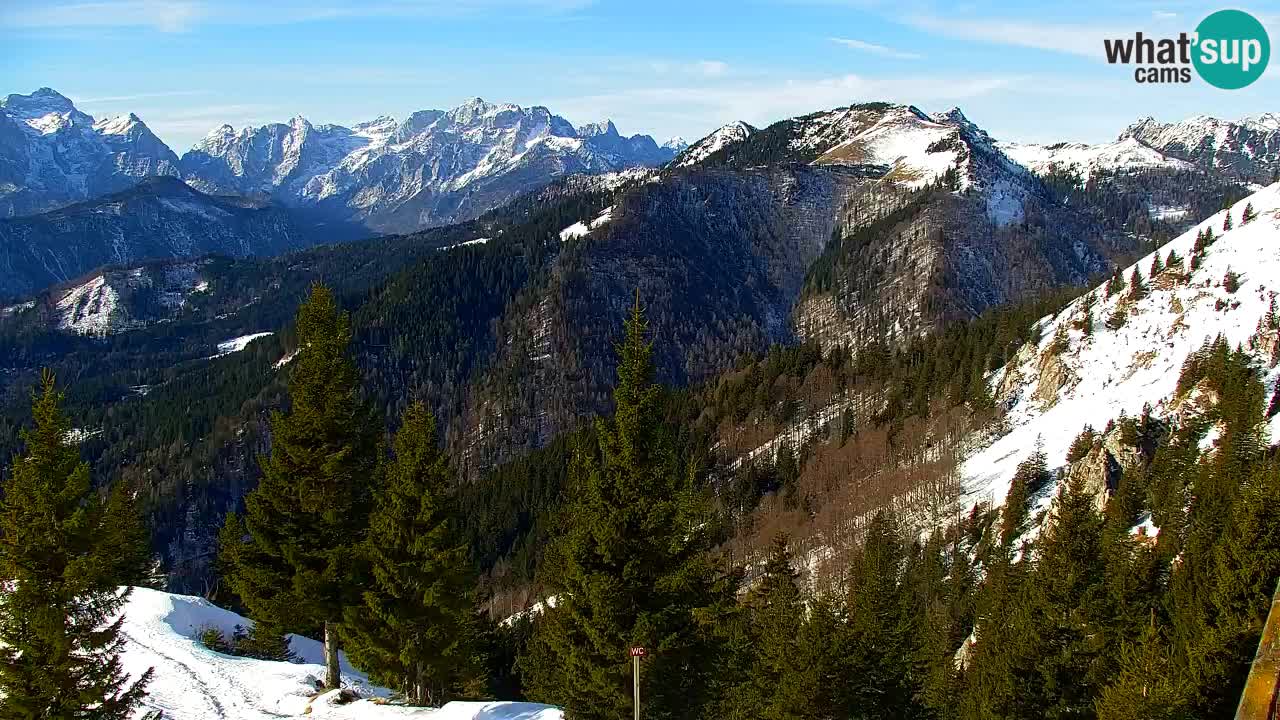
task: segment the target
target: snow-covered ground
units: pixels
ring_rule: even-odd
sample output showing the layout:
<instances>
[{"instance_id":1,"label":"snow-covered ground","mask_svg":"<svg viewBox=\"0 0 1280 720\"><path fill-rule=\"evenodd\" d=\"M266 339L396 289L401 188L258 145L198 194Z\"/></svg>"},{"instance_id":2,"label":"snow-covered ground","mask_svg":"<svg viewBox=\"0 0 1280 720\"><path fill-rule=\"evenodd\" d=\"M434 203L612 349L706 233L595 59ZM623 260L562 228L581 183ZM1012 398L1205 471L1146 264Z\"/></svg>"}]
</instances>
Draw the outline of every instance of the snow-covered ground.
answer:
<instances>
[{"instance_id":1,"label":"snow-covered ground","mask_svg":"<svg viewBox=\"0 0 1280 720\"><path fill-rule=\"evenodd\" d=\"M249 344L255 340L272 335L272 332L267 331L235 337L218 343L216 357L220 357L244 350Z\"/></svg>"},{"instance_id":2,"label":"snow-covered ground","mask_svg":"<svg viewBox=\"0 0 1280 720\"><path fill-rule=\"evenodd\" d=\"M561 230L559 235L561 242L584 237L592 231L608 223L612 220L612 214L615 207L611 206L606 208L594 219L588 223L580 221Z\"/></svg>"},{"instance_id":3,"label":"snow-covered ground","mask_svg":"<svg viewBox=\"0 0 1280 720\"><path fill-rule=\"evenodd\" d=\"M286 717L314 717L356 720L378 720L409 717L437 720L563 720L559 708L531 703L495 702L452 702L441 708L410 708L373 700L387 697L387 690L369 685L366 678L341 658L343 684L367 698L343 705L336 704L336 691L321 694L316 690L317 680L324 678L322 643L292 634L289 643L299 662L275 662L229 656L211 651L196 640L203 628L217 628L229 636L237 625L249 626L249 620L200 598L135 587L125 610L123 668L135 676L150 668L155 668L146 699L135 717L159 710L166 720L262 720Z\"/></svg>"},{"instance_id":4,"label":"snow-covered ground","mask_svg":"<svg viewBox=\"0 0 1280 720\"><path fill-rule=\"evenodd\" d=\"M119 298L114 288L108 284L103 276L99 276L71 289L57 302L56 306L61 315L59 329L77 334L95 336L104 336L109 332L116 319Z\"/></svg>"},{"instance_id":5,"label":"snow-covered ground","mask_svg":"<svg viewBox=\"0 0 1280 720\"><path fill-rule=\"evenodd\" d=\"M1196 234L1210 227L1218 239L1206 251L1201 267L1191 273L1190 281L1161 289L1151 278L1152 254L1136 263L1148 285L1149 295L1135 304L1123 326L1112 331L1105 323L1129 288L1106 300L1102 286L1093 290L1093 334L1087 337L1070 325L1085 312L1083 296L1054 317L1042 319L1042 338L1033 353L1026 348L1008 365L992 374L991 386L998 401L1007 401L1009 431L972 454L961 467L966 501L1002 504L1018 464L1032 454L1038 439L1043 445L1050 468L1063 466L1069 445L1087 423L1099 430L1122 413L1135 418L1149 402L1158 416L1169 410L1183 363L1188 355L1221 334L1233 347L1247 344L1280 288L1280 184L1274 184L1231 206L1234 229L1223 234L1224 210L1212 216L1157 250L1163 260L1174 249L1188 269ZM1058 357L1069 380L1049 398L1036 394L1047 367L1052 367L1049 348L1059 327L1067 324L1069 348ZM1223 282L1228 269L1239 274L1239 290L1229 293ZM1250 202L1258 216L1251 224L1240 225L1243 209ZM1276 370L1267 375L1268 390L1275 385ZM1127 283L1133 272L1132 265L1122 272ZM1009 390L1002 398L999 388Z\"/></svg>"},{"instance_id":6,"label":"snow-covered ground","mask_svg":"<svg viewBox=\"0 0 1280 720\"><path fill-rule=\"evenodd\" d=\"M1159 168L1190 171L1196 169L1193 164L1166 155L1132 138L1123 138L1114 142L1093 145L1081 143L1060 143L1049 145L1005 143L999 146L1009 157L1035 172L1043 174L1053 169L1071 170L1087 180L1095 173L1101 171L1134 170Z\"/></svg>"},{"instance_id":7,"label":"snow-covered ground","mask_svg":"<svg viewBox=\"0 0 1280 720\"><path fill-rule=\"evenodd\" d=\"M741 142L754 132L755 128L742 121L734 121L719 128L687 148L673 162L676 167L688 166L696 164L712 154L729 145Z\"/></svg>"}]
</instances>

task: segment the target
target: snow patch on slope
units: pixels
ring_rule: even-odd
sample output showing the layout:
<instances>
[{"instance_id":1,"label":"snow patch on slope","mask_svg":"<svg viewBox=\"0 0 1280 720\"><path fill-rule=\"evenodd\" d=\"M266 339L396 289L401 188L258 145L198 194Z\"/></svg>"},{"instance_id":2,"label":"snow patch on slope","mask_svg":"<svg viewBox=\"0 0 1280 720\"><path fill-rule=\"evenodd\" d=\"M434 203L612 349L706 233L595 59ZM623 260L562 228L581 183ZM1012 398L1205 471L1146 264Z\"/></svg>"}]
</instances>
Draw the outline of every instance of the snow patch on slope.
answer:
<instances>
[{"instance_id":1,"label":"snow patch on slope","mask_svg":"<svg viewBox=\"0 0 1280 720\"><path fill-rule=\"evenodd\" d=\"M267 332L255 333L236 337L217 343L217 354L213 357L220 357L242 351L252 342L263 337L272 336L273 332Z\"/></svg>"},{"instance_id":2,"label":"snow patch on slope","mask_svg":"<svg viewBox=\"0 0 1280 720\"><path fill-rule=\"evenodd\" d=\"M611 206L604 210L594 219L588 223L581 221L575 223L567 227L560 231L559 236L562 242L583 237L590 233L591 231L609 223L612 219L612 214L615 207Z\"/></svg>"},{"instance_id":3,"label":"snow patch on slope","mask_svg":"<svg viewBox=\"0 0 1280 720\"><path fill-rule=\"evenodd\" d=\"M81 335L104 336L110 332L116 319L119 297L114 288L107 283L104 277L100 275L70 290L57 302L56 307L60 314L59 329Z\"/></svg>"}]
</instances>

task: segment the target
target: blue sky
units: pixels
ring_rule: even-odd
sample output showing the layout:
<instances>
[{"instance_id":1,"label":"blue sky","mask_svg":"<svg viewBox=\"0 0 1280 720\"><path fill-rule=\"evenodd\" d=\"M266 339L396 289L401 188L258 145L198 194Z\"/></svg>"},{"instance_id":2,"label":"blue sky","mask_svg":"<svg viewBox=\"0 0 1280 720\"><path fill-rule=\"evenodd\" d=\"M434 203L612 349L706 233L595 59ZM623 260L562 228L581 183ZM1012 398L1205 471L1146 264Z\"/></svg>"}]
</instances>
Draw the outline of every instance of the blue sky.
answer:
<instances>
[{"instance_id":1,"label":"blue sky","mask_svg":"<svg viewBox=\"0 0 1280 720\"><path fill-rule=\"evenodd\" d=\"M303 115L317 123L353 124L386 113L400 118L417 109L452 107L471 97L546 107L578 124L610 116L622 131L694 139L736 118L761 126L788 116L868 100L911 102L930 112L956 106L998 138L1040 142L1109 140L1133 120L1146 114L1171 122L1200 112L1230 119L1280 109L1280 58L1250 88L1220 91L1196 79L1191 85L1142 86L1133 81L1131 70L1104 64L1101 38L1191 31L1203 16L1224 6L1194 2L1133 2L1019 3L846 0L633 1L589 0L249 0L0 0L0 95L53 86L95 117L135 112L180 154L217 124L261 124ZM1253 12L1280 43L1280 2L1235 6Z\"/></svg>"}]
</instances>

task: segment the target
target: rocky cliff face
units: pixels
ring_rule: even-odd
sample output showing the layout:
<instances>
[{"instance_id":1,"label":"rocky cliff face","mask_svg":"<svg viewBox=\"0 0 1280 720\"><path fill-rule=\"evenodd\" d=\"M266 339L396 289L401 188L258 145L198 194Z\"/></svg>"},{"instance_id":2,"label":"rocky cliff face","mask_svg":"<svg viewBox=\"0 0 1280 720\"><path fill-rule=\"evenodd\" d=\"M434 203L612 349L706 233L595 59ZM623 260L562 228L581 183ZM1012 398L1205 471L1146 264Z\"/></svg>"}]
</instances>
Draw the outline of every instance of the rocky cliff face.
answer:
<instances>
[{"instance_id":1,"label":"rocky cliff face","mask_svg":"<svg viewBox=\"0 0 1280 720\"><path fill-rule=\"evenodd\" d=\"M841 213L839 234L811 278L794 318L801 337L853 349L865 342L900 339L932 331L948 320L973 316L987 307L1023 298L1048 287L1081 282L1105 268L1112 257L1132 250L1133 239L1107 232L1088 217L1057 201L1039 179L1005 155L985 132L973 125L958 110L927 116L913 108L890 106L872 120L863 109L843 120L852 124L854 136L823 152L815 162L824 166L871 161L885 173L853 196Z\"/></svg>"}]
</instances>

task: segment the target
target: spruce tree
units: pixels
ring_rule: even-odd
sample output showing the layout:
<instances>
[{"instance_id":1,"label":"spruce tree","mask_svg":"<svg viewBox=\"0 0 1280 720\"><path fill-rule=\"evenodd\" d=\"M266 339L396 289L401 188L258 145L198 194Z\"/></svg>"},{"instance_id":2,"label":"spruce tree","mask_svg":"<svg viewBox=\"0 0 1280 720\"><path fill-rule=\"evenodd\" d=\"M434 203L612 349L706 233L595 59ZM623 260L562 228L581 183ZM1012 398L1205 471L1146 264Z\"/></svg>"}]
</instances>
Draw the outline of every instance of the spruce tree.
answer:
<instances>
[{"instance_id":1,"label":"spruce tree","mask_svg":"<svg viewBox=\"0 0 1280 720\"><path fill-rule=\"evenodd\" d=\"M1109 298L1124 290L1126 285L1120 269L1116 268L1106 284L1104 290L1106 298Z\"/></svg>"},{"instance_id":2,"label":"spruce tree","mask_svg":"<svg viewBox=\"0 0 1280 720\"><path fill-rule=\"evenodd\" d=\"M1139 268L1135 266L1131 275L1129 286L1129 298L1134 301L1140 300L1145 297L1147 293L1147 289Z\"/></svg>"},{"instance_id":3,"label":"spruce tree","mask_svg":"<svg viewBox=\"0 0 1280 720\"><path fill-rule=\"evenodd\" d=\"M1074 440L1067 451L1066 460L1068 464L1074 463L1084 458L1092 450L1098 435L1091 425L1086 424Z\"/></svg>"},{"instance_id":4,"label":"spruce tree","mask_svg":"<svg viewBox=\"0 0 1280 720\"><path fill-rule=\"evenodd\" d=\"M564 706L569 718L612 720L632 713L630 646L644 646L650 654L642 663L642 693L645 717L662 719L695 715L704 706L716 655L699 620L732 602L733 589L710 556L709 509L693 487L693 475L676 454L672 429L664 425L647 326L638 299L625 324L625 337L618 347L619 362L613 419L598 421L594 442L574 451L567 495L570 500L540 568L540 581L557 597L556 605L538 618L528 651L521 661L531 698Z\"/></svg>"},{"instance_id":5,"label":"spruce tree","mask_svg":"<svg viewBox=\"0 0 1280 720\"><path fill-rule=\"evenodd\" d=\"M1241 222L1242 225L1250 223L1257 217L1251 202L1246 204L1243 210Z\"/></svg>"},{"instance_id":6,"label":"spruce tree","mask_svg":"<svg viewBox=\"0 0 1280 720\"><path fill-rule=\"evenodd\" d=\"M1165 269L1160 255L1158 252L1154 254L1152 264L1149 273L1150 277L1154 279Z\"/></svg>"},{"instance_id":7,"label":"spruce tree","mask_svg":"<svg viewBox=\"0 0 1280 720\"><path fill-rule=\"evenodd\" d=\"M76 446L66 438L72 425L60 409L63 395L56 388L53 374L44 372L40 392L33 397L33 427L20 433L26 449L14 462L0 502L0 582L6 589L0 593L0 718L126 720L144 697L151 670L132 680L124 671L119 657L125 640L121 633L129 590L119 586L137 580L136 558L146 558L146 537L129 495L118 491L105 501L91 486L89 465L81 460Z\"/></svg>"},{"instance_id":8,"label":"spruce tree","mask_svg":"<svg viewBox=\"0 0 1280 720\"><path fill-rule=\"evenodd\" d=\"M1025 529L1032 498L1052 481L1047 466L1047 460L1041 441L1037 438L1037 443L1032 454L1019 465L1011 482L1010 489L1006 497L1002 517L1001 544L1012 550L1011 543L1019 537Z\"/></svg>"},{"instance_id":9,"label":"spruce tree","mask_svg":"<svg viewBox=\"0 0 1280 720\"><path fill-rule=\"evenodd\" d=\"M1224 216L1223 231L1224 233L1232 230L1232 219L1230 209L1227 209Z\"/></svg>"},{"instance_id":10,"label":"spruce tree","mask_svg":"<svg viewBox=\"0 0 1280 720\"><path fill-rule=\"evenodd\" d=\"M367 537L360 550L369 569L370 581L360 604L346 608L344 630L349 657L377 681L402 690L411 704L439 706L453 698L466 682L479 673L472 596L476 577L460 532L453 490L453 472L436 443L436 425L432 413L420 402L409 406L394 441L394 458L388 462L380 476Z\"/></svg>"},{"instance_id":11,"label":"spruce tree","mask_svg":"<svg viewBox=\"0 0 1280 720\"><path fill-rule=\"evenodd\" d=\"M365 534L380 433L368 404L361 397L358 372L349 354L350 322L327 287L317 284L299 309L296 324L300 351L289 377L290 410L273 414L271 455L259 459L263 474L258 486L246 497L244 518L230 514L220 539L226 580L256 620L294 631L324 631L327 687L336 687L340 682L337 633L345 608L359 602L361 588L356 551Z\"/></svg>"},{"instance_id":12,"label":"spruce tree","mask_svg":"<svg viewBox=\"0 0 1280 720\"><path fill-rule=\"evenodd\" d=\"M1190 720L1195 716L1186 705L1186 685L1170 648L1153 623L1140 640L1123 642L1119 647L1118 672L1096 698L1094 709L1098 720L1147 720L1153 718L1172 720Z\"/></svg>"},{"instance_id":13,"label":"spruce tree","mask_svg":"<svg viewBox=\"0 0 1280 720\"><path fill-rule=\"evenodd\" d=\"M1197 256L1202 255L1207 247L1212 243L1212 231L1208 227L1198 232L1192 250L1193 259Z\"/></svg>"},{"instance_id":14,"label":"spruce tree","mask_svg":"<svg viewBox=\"0 0 1280 720\"><path fill-rule=\"evenodd\" d=\"M845 651L851 673L846 690L846 715L870 719L912 717L918 713L918 686L914 683L910 604L903 585L904 550L897 520L891 513L882 510L874 516L868 526L862 549L852 568L848 608L849 638Z\"/></svg>"},{"instance_id":15,"label":"spruce tree","mask_svg":"<svg viewBox=\"0 0 1280 720\"><path fill-rule=\"evenodd\" d=\"M805 604L787 545L786 534L776 537L762 574L746 600L748 626L750 630L752 658L743 683L731 691L731 717L743 719L797 720L822 717L820 706L822 664L827 658L813 655L815 648L806 636Z\"/></svg>"}]
</instances>

